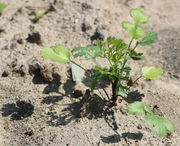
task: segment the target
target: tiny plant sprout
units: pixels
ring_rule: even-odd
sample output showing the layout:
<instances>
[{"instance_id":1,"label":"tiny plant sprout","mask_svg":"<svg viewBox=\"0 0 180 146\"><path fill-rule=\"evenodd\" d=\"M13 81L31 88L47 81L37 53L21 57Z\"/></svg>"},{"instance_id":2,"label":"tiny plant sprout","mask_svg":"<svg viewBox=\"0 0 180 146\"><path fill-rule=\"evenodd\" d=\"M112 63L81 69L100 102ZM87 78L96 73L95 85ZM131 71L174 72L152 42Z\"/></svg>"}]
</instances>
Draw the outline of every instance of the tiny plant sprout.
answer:
<instances>
[{"instance_id":1,"label":"tiny plant sprout","mask_svg":"<svg viewBox=\"0 0 180 146\"><path fill-rule=\"evenodd\" d=\"M35 20L37 21L43 17L47 12L47 10L43 9L39 10L35 13Z\"/></svg>"},{"instance_id":2,"label":"tiny plant sprout","mask_svg":"<svg viewBox=\"0 0 180 146\"><path fill-rule=\"evenodd\" d=\"M133 81L130 76L132 69L127 63L128 61L139 60L144 59L145 56L141 53L136 53L136 48L140 45L142 46L149 45L156 42L157 38L157 33L152 31L148 32L145 32L142 26L143 25L149 22L150 16L145 13L140 9L136 8L130 9L130 15L134 22L125 21L121 23L123 29L128 32L131 39L129 43L127 43L123 40L115 37L107 37L105 41L97 40L97 44L95 46L85 47L77 47L71 50L71 51L59 45L52 48L48 48L46 47L41 50L41 54L43 58L62 63L71 63L76 65L85 71L87 71L86 69L74 61L73 60L78 57L83 57L86 59L91 59L94 63L93 69L97 71L90 74L92 79L91 92L95 91L99 82L107 78L111 81L112 93L109 95L106 89L102 88L105 93L109 102L109 109L117 104L118 98L124 99L128 97L128 95L131 86L143 77L150 80L159 78L162 75L163 71L161 68L157 68L150 66L146 66L142 67L140 75ZM134 115L144 115L147 125L149 125L154 133L160 136L166 136L170 132L174 132L176 129L173 123L169 120L163 117L158 116L154 114L151 108L147 105L141 102L133 102L128 105L126 109L127 113ZM97 58L102 58L106 60L109 64L108 68L103 67L102 64L97 63ZM133 41L135 45L133 47Z\"/></svg>"},{"instance_id":3,"label":"tiny plant sprout","mask_svg":"<svg viewBox=\"0 0 180 146\"><path fill-rule=\"evenodd\" d=\"M6 4L0 3L0 15L1 15L3 11L8 5Z\"/></svg>"}]
</instances>

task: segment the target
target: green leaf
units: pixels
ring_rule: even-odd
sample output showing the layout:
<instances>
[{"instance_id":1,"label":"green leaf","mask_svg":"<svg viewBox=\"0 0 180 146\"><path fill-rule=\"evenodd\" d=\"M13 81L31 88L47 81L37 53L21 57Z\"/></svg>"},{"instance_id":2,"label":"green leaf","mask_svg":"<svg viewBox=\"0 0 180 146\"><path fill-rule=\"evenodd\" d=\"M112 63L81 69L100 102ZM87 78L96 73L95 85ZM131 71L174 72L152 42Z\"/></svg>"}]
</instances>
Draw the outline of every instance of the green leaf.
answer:
<instances>
[{"instance_id":1,"label":"green leaf","mask_svg":"<svg viewBox=\"0 0 180 146\"><path fill-rule=\"evenodd\" d=\"M145 104L144 104L141 102L137 102L139 101L135 102L134 102L128 105L126 110L127 110L128 113L133 115L137 115L145 113L149 115L153 114L153 113L150 107Z\"/></svg>"},{"instance_id":2,"label":"green leaf","mask_svg":"<svg viewBox=\"0 0 180 146\"><path fill-rule=\"evenodd\" d=\"M152 131L156 134L160 136L168 136L166 135L170 132L172 132L176 131L176 129L173 123L169 120L163 117L152 115L149 115L145 116L146 121L148 125L152 128Z\"/></svg>"},{"instance_id":3,"label":"green leaf","mask_svg":"<svg viewBox=\"0 0 180 146\"><path fill-rule=\"evenodd\" d=\"M86 47L77 47L71 50L72 53L78 51L82 51L90 49Z\"/></svg>"},{"instance_id":4,"label":"green leaf","mask_svg":"<svg viewBox=\"0 0 180 146\"><path fill-rule=\"evenodd\" d=\"M123 69L120 65L120 69L121 67L123 72L129 73L131 70L131 68L129 67L124 67Z\"/></svg>"},{"instance_id":5,"label":"green leaf","mask_svg":"<svg viewBox=\"0 0 180 146\"><path fill-rule=\"evenodd\" d=\"M139 41L138 44L143 46L148 45L149 45L156 42L157 38L157 33L152 31L151 32L147 32L146 35L145 39L144 37L143 40Z\"/></svg>"},{"instance_id":6,"label":"green leaf","mask_svg":"<svg viewBox=\"0 0 180 146\"><path fill-rule=\"evenodd\" d=\"M132 8L130 11L130 14L131 16L134 20L137 25L144 24L148 22L150 17L150 16L145 13L140 9L136 8Z\"/></svg>"},{"instance_id":7,"label":"green leaf","mask_svg":"<svg viewBox=\"0 0 180 146\"><path fill-rule=\"evenodd\" d=\"M107 42L108 47L111 48L115 49L116 50L123 50L127 48L128 46L122 39L118 39L114 37L108 37L106 42Z\"/></svg>"},{"instance_id":8,"label":"green leaf","mask_svg":"<svg viewBox=\"0 0 180 146\"><path fill-rule=\"evenodd\" d=\"M142 27L141 29L141 27L131 23L132 22L125 21L123 22L122 23L123 30L124 28L134 40L135 39L143 38L147 35L146 34L143 29Z\"/></svg>"},{"instance_id":9,"label":"green leaf","mask_svg":"<svg viewBox=\"0 0 180 146\"><path fill-rule=\"evenodd\" d=\"M74 57L82 57L82 56L86 58L86 59L90 59L90 58L94 59L99 56L101 55L101 51L100 51L99 47L95 46L90 46L92 47L78 47L73 49L72 52Z\"/></svg>"},{"instance_id":10,"label":"green leaf","mask_svg":"<svg viewBox=\"0 0 180 146\"><path fill-rule=\"evenodd\" d=\"M91 58L92 56L87 52L81 52L74 54L75 59L77 57L82 57L82 56L86 58L87 59Z\"/></svg>"},{"instance_id":11,"label":"green leaf","mask_svg":"<svg viewBox=\"0 0 180 146\"><path fill-rule=\"evenodd\" d=\"M96 66L98 65L95 66L92 68L96 71L92 73L91 76L93 79L103 80L108 78L111 79L109 78L113 79L110 77L114 75L111 71L111 70L107 68L103 68L100 66Z\"/></svg>"},{"instance_id":12,"label":"green leaf","mask_svg":"<svg viewBox=\"0 0 180 146\"><path fill-rule=\"evenodd\" d=\"M134 51L132 51L130 55L132 59L136 60L143 59L146 57L142 55L144 54L142 53L137 53Z\"/></svg>"},{"instance_id":13,"label":"green leaf","mask_svg":"<svg viewBox=\"0 0 180 146\"><path fill-rule=\"evenodd\" d=\"M91 46L90 49L92 51L91 55L92 53L92 58L94 59L99 56L101 55L101 51L99 47L97 46Z\"/></svg>"},{"instance_id":14,"label":"green leaf","mask_svg":"<svg viewBox=\"0 0 180 146\"><path fill-rule=\"evenodd\" d=\"M126 98L127 98L129 90L127 86L124 86L120 84L119 86L118 84L118 88L117 91L118 89L118 94L123 97Z\"/></svg>"},{"instance_id":15,"label":"green leaf","mask_svg":"<svg viewBox=\"0 0 180 146\"><path fill-rule=\"evenodd\" d=\"M2 13L4 9L9 5L1 3L0 4L0 13Z\"/></svg>"},{"instance_id":16,"label":"green leaf","mask_svg":"<svg viewBox=\"0 0 180 146\"><path fill-rule=\"evenodd\" d=\"M148 79L155 79L160 77L163 72L164 71L160 68L157 68L149 66L146 66L142 68L142 76Z\"/></svg>"},{"instance_id":17,"label":"green leaf","mask_svg":"<svg viewBox=\"0 0 180 146\"><path fill-rule=\"evenodd\" d=\"M71 51L70 51L67 49L63 47L58 45L58 46L53 47L55 48L48 48L46 47L41 50L41 52L40 52L43 58L52 60L53 61L64 63L70 62L70 57L72 56Z\"/></svg>"},{"instance_id":18,"label":"green leaf","mask_svg":"<svg viewBox=\"0 0 180 146\"><path fill-rule=\"evenodd\" d=\"M77 47L73 49L72 49L71 53L72 52L74 57L77 58L75 57L80 57L84 56L86 58L91 58L91 56L89 52L88 53L89 48L85 47ZM77 52L77 53L76 54L76 52Z\"/></svg>"},{"instance_id":19,"label":"green leaf","mask_svg":"<svg viewBox=\"0 0 180 146\"><path fill-rule=\"evenodd\" d=\"M43 17L43 16L47 11L44 9L40 9L42 10L38 10L35 14L35 19L38 20Z\"/></svg>"}]
</instances>

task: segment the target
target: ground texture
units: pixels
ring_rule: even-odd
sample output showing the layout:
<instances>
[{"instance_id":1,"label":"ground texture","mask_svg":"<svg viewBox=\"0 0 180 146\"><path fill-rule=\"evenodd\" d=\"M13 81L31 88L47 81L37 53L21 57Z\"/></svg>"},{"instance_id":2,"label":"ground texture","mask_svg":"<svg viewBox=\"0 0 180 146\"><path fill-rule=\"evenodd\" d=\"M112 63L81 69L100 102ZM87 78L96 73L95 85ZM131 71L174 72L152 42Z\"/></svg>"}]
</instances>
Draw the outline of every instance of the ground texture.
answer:
<instances>
[{"instance_id":1,"label":"ground texture","mask_svg":"<svg viewBox=\"0 0 180 146\"><path fill-rule=\"evenodd\" d=\"M180 146L180 93L179 89L180 85L180 21L179 16L180 0L82 0L0 0L0 3L5 3L10 4L0 17L0 77L0 146L23 146L27 145L32 146L103 146L109 145L116 146L176 146ZM115 36L129 41L127 33L122 30L119 23L125 20L130 20L129 13L129 9L134 7L141 8L147 13L151 15L151 22L144 27L148 30L153 30L157 31L159 35L157 43L151 46L137 49L142 52L147 56L145 60L136 62L130 64L134 70L132 77L139 74L141 66L148 65L164 68L164 76L155 81L147 81L142 79L132 90L127 101L123 101L113 108L105 115L103 111L104 101L97 95L92 99L88 100L88 104L83 104L82 97L89 95L86 91L89 86L89 80L85 79L82 83L74 83L71 77L69 64L58 64L42 59L39 52L45 46L49 47L60 44L70 49L79 46L91 46L97 27L103 36ZM143 117L138 117L127 115L124 109L128 103L136 100L141 100L152 107L157 115L161 115L173 121L177 128L177 132L170 135L164 138L155 136L144 122ZM51 8L50 12L37 22L34 22L34 13L39 7ZM93 64L89 61L85 61L81 58L76 61L89 69ZM104 60L99 60L100 64L105 64ZM109 93L111 88L107 85L107 89Z\"/></svg>"}]
</instances>

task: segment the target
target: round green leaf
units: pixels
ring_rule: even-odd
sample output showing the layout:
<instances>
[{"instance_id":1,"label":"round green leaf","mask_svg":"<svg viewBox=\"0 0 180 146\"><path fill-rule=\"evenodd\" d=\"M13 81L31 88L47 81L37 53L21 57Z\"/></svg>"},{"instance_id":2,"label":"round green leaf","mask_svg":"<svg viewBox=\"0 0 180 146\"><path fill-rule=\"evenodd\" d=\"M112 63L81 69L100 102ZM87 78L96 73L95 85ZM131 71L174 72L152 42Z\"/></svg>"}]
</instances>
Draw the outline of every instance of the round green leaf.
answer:
<instances>
[{"instance_id":1,"label":"round green leaf","mask_svg":"<svg viewBox=\"0 0 180 146\"><path fill-rule=\"evenodd\" d=\"M46 47L41 50L41 52L40 52L43 58L52 60L53 61L64 63L70 62L70 57L72 56L71 51L70 51L67 49L63 47L58 45L58 46L53 47L55 48L48 48Z\"/></svg>"},{"instance_id":2,"label":"round green leaf","mask_svg":"<svg viewBox=\"0 0 180 146\"><path fill-rule=\"evenodd\" d=\"M148 22L150 17L150 16L145 13L140 9L136 8L132 8L130 11L130 14L131 16L134 20L137 25L144 24Z\"/></svg>"},{"instance_id":3,"label":"round green leaf","mask_svg":"<svg viewBox=\"0 0 180 146\"><path fill-rule=\"evenodd\" d=\"M138 42L138 44L143 46L148 45L149 45L156 42L157 38L157 33L152 31L146 33L146 37L142 39L142 40Z\"/></svg>"},{"instance_id":4,"label":"round green leaf","mask_svg":"<svg viewBox=\"0 0 180 146\"><path fill-rule=\"evenodd\" d=\"M155 79L160 77L163 72L164 71L160 68L157 68L149 66L146 66L142 68L142 76L148 79Z\"/></svg>"},{"instance_id":5,"label":"round green leaf","mask_svg":"<svg viewBox=\"0 0 180 146\"><path fill-rule=\"evenodd\" d=\"M74 57L76 58L77 57L82 57L82 56L86 58L87 59L91 59L89 58L94 59L97 57L101 55L101 51L99 47L95 46L90 46L92 47L79 47L75 48L70 52L72 52Z\"/></svg>"},{"instance_id":6,"label":"round green leaf","mask_svg":"<svg viewBox=\"0 0 180 146\"><path fill-rule=\"evenodd\" d=\"M146 113L149 115L153 114L153 112L152 112L150 107L145 104L144 104L141 102L134 102L130 104L127 106L127 111L128 113L133 115L137 115L141 114Z\"/></svg>"},{"instance_id":7,"label":"round green leaf","mask_svg":"<svg viewBox=\"0 0 180 146\"><path fill-rule=\"evenodd\" d=\"M123 30L124 28L134 40L135 39L143 38L147 35L146 34L142 28L136 25L131 23L132 22L125 21L123 22L122 23Z\"/></svg>"},{"instance_id":8,"label":"round green leaf","mask_svg":"<svg viewBox=\"0 0 180 146\"><path fill-rule=\"evenodd\" d=\"M167 136L168 132L172 132L176 131L176 129L173 123L169 120L163 117L152 115L147 115L145 118L147 123L152 129L153 132L160 136Z\"/></svg>"}]
</instances>

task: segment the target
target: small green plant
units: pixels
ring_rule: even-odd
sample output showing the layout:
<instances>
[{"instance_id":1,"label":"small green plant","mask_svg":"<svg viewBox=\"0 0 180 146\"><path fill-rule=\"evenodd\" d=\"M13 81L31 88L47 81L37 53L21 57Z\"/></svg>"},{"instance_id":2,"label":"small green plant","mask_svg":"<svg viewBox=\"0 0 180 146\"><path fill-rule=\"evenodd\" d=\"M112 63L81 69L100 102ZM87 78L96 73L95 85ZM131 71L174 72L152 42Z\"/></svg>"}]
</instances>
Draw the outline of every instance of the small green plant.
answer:
<instances>
[{"instance_id":1,"label":"small green plant","mask_svg":"<svg viewBox=\"0 0 180 146\"><path fill-rule=\"evenodd\" d=\"M87 59L91 59L96 65L92 68L98 72L96 72L91 74L92 82L91 91L95 90L98 83L108 77L111 81L112 90L112 94L109 102L111 107L116 105L117 100L120 96L122 99L127 98L131 86L141 78L143 77L150 80L160 77L163 72L162 69L149 66L142 67L141 71L141 75L135 79L133 82L130 77L130 73L132 69L126 64L130 60L139 60L144 58L143 53L136 53L136 47L140 45L142 46L149 45L155 42L157 38L157 33L153 32L154 31L149 32L145 32L141 25L147 23L150 17L141 10L136 8L130 9L130 14L134 21L134 23L127 21L122 22L122 28L126 30L130 34L131 39L128 45L121 39L113 37L109 37L104 41L98 40L96 46L86 47L79 47L75 48L71 51L61 46L56 46L52 48L44 48L40 51L43 58L50 59L54 61L65 63L73 63L77 65L84 70L87 70L72 60L73 58L80 57L84 57ZM172 122L162 117L154 115L154 114L149 106L140 102L133 102L127 106L127 112L134 115L145 114L145 119L147 123L157 135L162 136L166 136L170 132L175 131L175 127ZM97 57L105 59L109 62L109 67L105 68L96 61ZM103 87L105 93L109 98L109 95ZM133 41L136 41L134 46L132 46Z\"/></svg>"},{"instance_id":2,"label":"small green plant","mask_svg":"<svg viewBox=\"0 0 180 146\"><path fill-rule=\"evenodd\" d=\"M35 20L37 21L43 17L47 12L47 10L43 9L38 10L35 14Z\"/></svg>"},{"instance_id":3,"label":"small green plant","mask_svg":"<svg viewBox=\"0 0 180 146\"><path fill-rule=\"evenodd\" d=\"M0 3L0 15L1 15L3 11L8 5L3 3Z\"/></svg>"}]
</instances>

